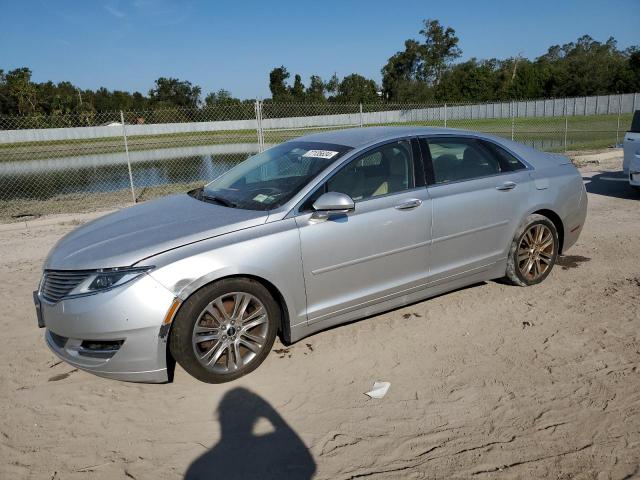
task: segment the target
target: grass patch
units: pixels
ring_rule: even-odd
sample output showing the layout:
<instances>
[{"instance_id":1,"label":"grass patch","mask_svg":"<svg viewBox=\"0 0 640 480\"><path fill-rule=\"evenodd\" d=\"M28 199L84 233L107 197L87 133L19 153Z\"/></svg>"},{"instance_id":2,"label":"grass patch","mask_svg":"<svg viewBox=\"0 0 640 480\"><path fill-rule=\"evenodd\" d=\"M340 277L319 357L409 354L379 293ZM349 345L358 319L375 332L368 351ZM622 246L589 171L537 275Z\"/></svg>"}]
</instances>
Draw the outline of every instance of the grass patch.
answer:
<instances>
[{"instance_id":1,"label":"grass patch","mask_svg":"<svg viewBox=\"0 0 640 480\"><path fill-rule=\"evenodd\" d=\"M616 131L619 142L631 121L632 114L622 114L618 126L618 115L577 116L563 117L531 117L511 119L469 119L461 120L451 119L447 121L447 127L474 130L510 138L513 124L514 139L523 142L538 142L544 150L556 150L564 148L565 120L568 128L567 143L572 149L604 147L616 143ZM0 161L13 161L65 157L106 153L115 153L124 151L124 143L121 135L112 137L83 140L69 140L7 144L0 145ZM187 146L216 145L234 143L257 143L257 134L255 130L235 130L231 131L190 132L156 135L132 136L127 138L130 151ZM319 128L289 130L265 130L265 139L266 143L278 143L307 134L328 130ZM434 120L378 125L389 125L406 126L411 125L444 127L444 120ZM562 145L556 145L557 141L562 141Z\"/></svg>"}]
</instances>

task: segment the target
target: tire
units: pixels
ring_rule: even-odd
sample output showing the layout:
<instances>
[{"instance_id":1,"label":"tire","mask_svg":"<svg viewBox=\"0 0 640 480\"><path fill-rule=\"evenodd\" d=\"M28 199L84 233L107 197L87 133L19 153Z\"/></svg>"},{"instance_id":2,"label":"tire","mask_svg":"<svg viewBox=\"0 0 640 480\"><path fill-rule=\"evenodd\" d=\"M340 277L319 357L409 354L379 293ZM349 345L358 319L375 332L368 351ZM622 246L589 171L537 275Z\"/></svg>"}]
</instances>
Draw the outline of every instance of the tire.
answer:
<instances>
[{"instance_id":1,"label":"tire","mask_svg":"<svg viewBox=\"0 0 640 480\"><path fill-rule=\"evenodd\" d=\"M170 351L176 361L191 375L202 382L211 383L222 383L232 381L253 371L264 361L272 347L280 324L281 312L280 307L266 288L257 281L246 278L229 278L207 285L190 296L182 305L173 322L169 340Z\"/></svg>"},{"instance_id":2,"label":"tire","mask_svg":"<svg viewBox=\"0 0 640 480\"><path fill-rule=\"evenodd\" d=\"M513 285L522 286L530 286L540 283L548 276L556 262L559 248L558 232L554 224L547 217L537 214L533 214L528 216L519 228L512 242L508 258L505 280ZM539 231L543 232L544 243L531 236ZM541 247L549 244L549 239L551 244L543 249ZM525 251L528 256L524 260ZM531 249L525 247L531 244Z\"/></svg>"}]
</instances>

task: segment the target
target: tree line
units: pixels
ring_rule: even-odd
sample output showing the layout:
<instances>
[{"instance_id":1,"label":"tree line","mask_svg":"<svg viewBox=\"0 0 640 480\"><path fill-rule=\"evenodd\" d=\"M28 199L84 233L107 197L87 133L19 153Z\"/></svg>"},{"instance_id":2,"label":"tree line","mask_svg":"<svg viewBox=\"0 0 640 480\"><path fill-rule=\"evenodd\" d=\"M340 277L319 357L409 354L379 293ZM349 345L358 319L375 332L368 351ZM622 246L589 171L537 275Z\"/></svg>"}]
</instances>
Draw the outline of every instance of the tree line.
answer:
<instances>
[{"instance_id":1,"label":"tree line","mask_svg":"<svg viewBox=\"0 0 640 480\"><path fill-rule=\"evenodd\" d=\"M295 75L292 86L286 82L291 76L284 66L276 67L270 72L269 83L273 101L318 103L318 102L365 103L384 102L401 103L498 101L535 98L551 98L639 92L640 88L640 46L633 46L620 51L613 36L603 43L585 35L570 43L550 46L546 53L532 60L519 56L503 59L482 59L472 58L464 62L454 63L462 54L454 28L442 26L439 20L424 20L419 39L406 39L403 49L391 56L381 70L382 84L378 86L374 81L354 73L339 80L335 74L326 82L313 74L306 89L299 75Z\"/></svg>"},{"instance_id":2,"label":"tree line","mask_svg":"<svg viewBox=\"0 0 640 480\"><path fill-rule=\"evenodd\" d=\"M621 50L613 36L603 43L587 35L567 44L550 46L546 53L534 59L518 56L505 59L472 59L455 63L463 55L455 29L440 24L438 20L424 20L418 39L406 39L403 49L391 56L381 70L382 84L357 73L346 75L341 79L335 74L326 81L317 75L312 75L306 86L298 73L292 77L285 66L274 67L269 74L270 98L264 102L317 104L328 103L384 103L475 102L535 98L547 98L640 92L640 47L634 46ZM185 80L160 77L146 94L101 88L95 90L79 88L67 81L34 83L30 68L24 67L5 72L0 68L0 115L45 115L58 116L71 113L90 115L98 112L159 110L181 108L203 109L219 105L235 105L238 111L249 109L253 99L240 100L224 89L209 93L203 99L201 87Z\"/></svg>"}]
</instances>

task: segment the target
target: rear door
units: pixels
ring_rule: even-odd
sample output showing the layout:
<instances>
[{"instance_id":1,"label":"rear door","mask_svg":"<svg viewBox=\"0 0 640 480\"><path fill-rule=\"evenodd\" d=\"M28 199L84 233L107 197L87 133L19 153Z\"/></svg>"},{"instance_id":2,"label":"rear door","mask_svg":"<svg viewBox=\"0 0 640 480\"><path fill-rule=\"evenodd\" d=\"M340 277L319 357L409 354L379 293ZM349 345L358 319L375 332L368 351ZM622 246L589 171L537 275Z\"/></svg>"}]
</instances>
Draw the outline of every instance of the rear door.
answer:
<instances>
[{"instance_id":1,"label":"rear door","mask_svg":"<svg viewBox=\"0 0 640 480\"><path fill-rule=\"evenodd\" d=\"M526 165L498 145L474 138L461 136L443 136L421 139L423 150L426 154L426 167L428 175L428 188L432 204L432 244L430 261L432 280L436 280L487 268L506 257L512 239L523 214L530 185L530 181Z\"/></svg>"}]
</instances>

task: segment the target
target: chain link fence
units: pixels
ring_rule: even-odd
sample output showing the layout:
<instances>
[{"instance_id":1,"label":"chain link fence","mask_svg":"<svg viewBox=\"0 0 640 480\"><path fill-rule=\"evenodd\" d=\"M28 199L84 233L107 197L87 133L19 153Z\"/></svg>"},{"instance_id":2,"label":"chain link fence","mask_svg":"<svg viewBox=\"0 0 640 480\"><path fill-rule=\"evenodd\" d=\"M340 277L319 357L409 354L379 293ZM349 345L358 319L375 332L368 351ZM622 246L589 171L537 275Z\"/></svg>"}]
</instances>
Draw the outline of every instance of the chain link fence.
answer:
<instances>
[{"instance_id":1,"label":"chain link fence","mask_svg":"<svg viewBox=\"0 0 640 480\"><path fill-rule=\"evenodd\" d=\"M476 104L402 105L385 104L282 104L269 101L247 102L202 108L58 115L54 116L0 117L0 222L17 221L53 213L70 213L116 208L171 193L183 192L212 180L247 157L272 145L306 134L334 129L387 125L416 125L467 129L485 132L522 142L543 150L554 151L605 148L619 144L631 120L632 112L640 106L640 94L597 97Z\"/></svg>"}]
</instances>

